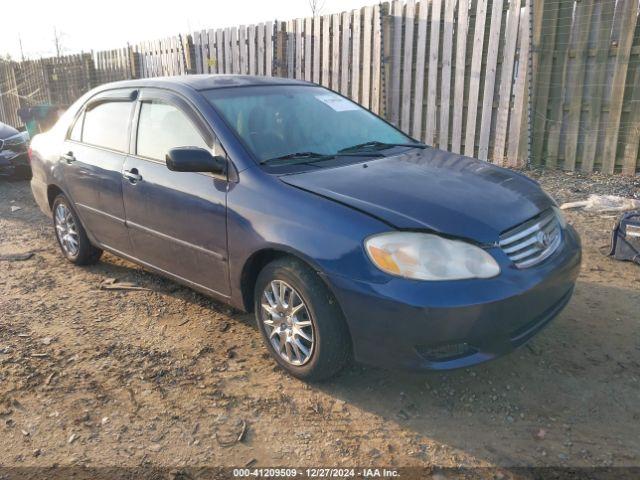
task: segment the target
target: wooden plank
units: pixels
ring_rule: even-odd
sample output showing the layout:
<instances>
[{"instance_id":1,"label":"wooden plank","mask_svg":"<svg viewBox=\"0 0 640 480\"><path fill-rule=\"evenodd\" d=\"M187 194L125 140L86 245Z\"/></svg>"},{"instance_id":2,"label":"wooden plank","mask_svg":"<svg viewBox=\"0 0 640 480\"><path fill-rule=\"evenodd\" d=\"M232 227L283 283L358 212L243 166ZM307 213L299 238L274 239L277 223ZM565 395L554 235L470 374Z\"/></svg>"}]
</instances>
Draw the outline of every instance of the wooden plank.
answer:
<instances>
[{"instance_id":1,"label":"wooden plank","mask_svg":"<svg viewBox=\"0 0 640 480\"><path fill-rule=\"evenodd\" d=\"M373 8L372 30L373 28L372 39L371 79L371 97L370 108L375 113L380 113L381 91L381 69L382 53L381 30L381 19L380 6L376 4Z\"/></svg>"},{"instance_id":2,"label":"wooden plank","mask_svg":"<svg viewBox=\"0 0 640 480\"><path fill-rule=\"evenodd\" d=\"M388 111L388 118L390 122L395 125L399 125L400 115L400 99L401 65L403 10L403 3L399 0L395 0L392 5L392 29L391 50L392 54L391 59L391 71L388 95L389 102Z\"/></svg>"},{"instance_id":3,"label":"wooden plank","mask_svg":"<svg viewBox=\"0 0 640 480\"><path fill-rule=\"evenodd\" d=\"M525 106L528 100L528 76L530 43L529 26L530 4L529 4L521 10L520 17L520 45L517 74L514 91L513 111L510 118L509 129L509 144L507 157L507 165L514 167L519 165L519 161L520 141L527 143L528 137L522 135L522 126L527 124L527 113Z\"/></svg>"},{"instance_id":4,"label":"wooden plank","mask_svg":"<svg viewBox=\"0 0 640 480\"><path fill-rule=\"evenodd\" d=\"M413 118L411 134L414 139L423 140L423 103L425 83L424 77L426 58L427 29L429 8L430 0L421 0L418 5L418 14L416 50L414 91L413 100Z\"/></svg>"},{"instance_id":5,"label":"wooden plank","mask_svg":"<svg viewBox=\"0 0 640 480\"><path fill-rule=\"evenodd\" d=\"M568 170L575 170L579 136L582 106L582 101L584 86L587 79L585 78L587 58L588 44L591 28L592 20L592 16L595 4L595 0L586 0L576 5L575 21L576 23L575 36L576 47L575 70L570 83L570 87L573 91L571 97L566 125L567 130L566 133L564 159L564 168Z\"/></svg>"},{"instance_id":6,"label":"wooden plank","mask_svg":"<svg viewBox=\"0 0 640 480\"><path fill-rule=\"evenodd\" d=\"M158 39L154 41L154 47L155 55L157 62L157 76L165 76L165 67L162 49L161 42L162 40ZM111 77L111 52L109 52L107 57L109 72Z\"/></svg>"},{"instance_id":7,"label":"wooden plank","mask_svg":"<svg viewBox=\"0 0 640 480\"><path fill-rule=\"evenodd\" d=\"M467 36L469 29L469 0L459 0L458 5L458 22L456 28L456 59L455 82L453 89L453 119L451 123L451 151L457 153L461 153L462 135L462 118L464 111L464 89L467 47Z\"/></svg>"},{"instance_id":8,"label":"wooden plank","mask_svg":"<svg viewBox=\"0 0 640 480\"><path fill-rule=\"evenodd\" d=\"M313 25L312 48L313 52L312 73L312 81L317 84L320 84L321 80L321 33L321 17L317 16L313 18Z\"/></svg>"},{"instance_id":9,"label":"wooden plank","mask_svg":"<svg viewBox=\"0 0 640 480\"><path fill-rule=\"evenodd\" d=\"M556 38L557 44L555 57L556 61L553 68L559 78L551 77L552 85L552 89L549 101L547 125L548 125L547 154L546 153L545 165L554 168L557 166L560 141L563 123L563 115L566 96L566 84L569 60L568 55L571 32L575 25L572 20L573 3L567 2L560 6L558 30Z\"/></svg>"},{"instance_id":10,"label":"wooden plank","mask_svg":"<svg viewBox=\"0 0 640 480\"><path fill-rule=\"evenodd\" d=\"M614 74L611 87L611 99L609 103L609 114L606 129L602 165L602 171L610 174L614 173L617 155L621 116L623 105L630 53L634 38L635 30L638 18L638 0L621 0L620 7L623 15L617 54L614 69Z\"/></svg>"},{"instance_id":11,"label":"wooden plank","mask_svg":"<svg viewBox=\"0 0 640 480\"><path fill-rule=\"evenodd\" d=\"M340 92L342 95L349 96L349 78L350 46L350 12L342 12L341 33L342 38L341 43L341 55L340 78Z\"/></svg>"},{"instance_id":12,"label":"wooden plank","mask_svg":"<svg viewBox=\"0 0 640 480\"><path fill-rule=\"evenodd\" d=\"M402 70L402 81L400 127L404 132L410 132L412 80L413 62L413 54L415 2L412 0L407 0L405 7L404 18L405 29L404 30L404 50Z\"/></svg>"},{"instance_id":13,"label":"wooden plank","mask_svg":"<svg viewBox=\"0 0 640 480\"><path fill-rule=\"evenodd\" d=\"M588 114L585 123L585 141L582 156L581 170L585 172L592 172L594 166L598 141L598 129L600 124L601 112L606 84L606 74L610 45L610 36L611 24L614 13L614 2L602 2L600 14L598 20L594 25L598 25L597 29L596 46L596 56L594 60L593 85L588 100Z\"/></svg>"},{"instance_id":14,"label":"wooden plank","mask_svg":"<svg viewBox=\"0 0 640 480\"><path fill-rule=\"evenodd\" d=\"M322 55L322 67L321 84L326 87L331 88L331 64L330 60L331 32L331 16L322 16L322 37L321 41Z\"/></svg>"},{"instance_id":15,"label":"wooden plank","mask_svg":"<svg viewBox=\"0 0 640 480\"><path fill-rule=\"evenodd\" d=\"M485 78L479 142L478 149L478 158L482 160L488 160L489 138L493 113L493 107L498 54L503 12L503 0L493 0L489 40L485 70Z\"/></svg>"},{"instance_id":16,"label":"wooden plank","mask_svg":"<svg viewBox=\"0 0 640 480\"><path fill-rule=\"evenodd\" d=\"M288 20L285 24L287 43L286 57L287 61L287 78L294 78L295 74L295 20Z\"/></svg>"},{"instance_id":17,"label":"wooden plank","mask_svg":"<svg viewBox=\"0 0 640 480\"><path fill-rule=\"evenodd\" d=\"M312 27L313 17L307 17L304 21L304 78L307 82L312 80Z\"/></svg>"},{"instance_id":18,"label":"wooden plank","mask_svg":"<svg viewBox=\"0 0 640 480\"><path fill-rule=\"evenodd\" d=\"M247 26L240 26L238 33L238 39L239 61L239 73L244 75L248 73L248 56L247 33Z\"/></svg>"},{"instance_id":19,"label":"wooden plank","mask_svg":"<svg viewBox=\"0 0 640 480\"><path fill-rule=\"evenodd\" d=\"M169 56L167 52L166 39L160 39L158 40L160 56L162 60L162 75L171 75L170 67L170 63ZM113 69L114 71L115 57L114 52L111 52L111 68L113 73Z\"/></svg>"},{"instance_id":20,"label":"wooden plank","mask_svg":"<svg viewBox=\"0 0 640 480\"><path fill-rule=\"evenodd\" d=\"M373 11L372 7L368 6L362 8L362 52L361 85L360 104L366 108L370 108L371 72L372 44L372 17Z\"/></svg>"},{"instance_id":21,"label":"wooden plank","mask_svg":"<svg viewBox=\"0 0 640 480\"><path fill-rule=\"evenodd\" d=\"M171 65L172 75L179 75L179 71L178 52L176 41L176 37L168 37L168 47L170 50ZM119 65L120 75L122 75L123 67L124 63L124 59L122 49L119 52Z\"/></svg>"},{"instance_id":22,"label":"wooden plank","mask_svg":"<svg viewBox=\"0 0 640 480\"><path fill-rule=\"evenodd\" d=\"M231 48L233 61L232 64L232 73L236 74L240 72L240 56L238 40L238 27L231 27Z\"/></svg>"},{"instance_id":23,"label":"wooden plank","mask_svg":"<svg viewBox=\"0 0 640 480\"><path fill-rule=\"evenodd\" d=\"M216 41L216 53L217 73L221 74L228 73L226 69L225 56L226 48L225 50L225 46L224 29L217 29L215 33Z\"/></svg>"},{"instance_id":24,"label":"wooden plank","mask_svg":"<svg viewBox=\"0 0 640 480\"><path fill-rule=\"evenodd\" d=\"M227 27L224 31L224 46L225 68L225 73L229 74L233 72L233 59L232 42L233 44L232 35L232 29Z\"/></svg>"},{"instance_id":25,"label":"wooden plank","mask_svg":"<svg viewBox=\"0 0 640 480\"><path fill-rule=\"evenodd\" d=\"M196 73L202 73L203 71L201 51L201 32L197 31L193 33L194 54L196 65ZM147 76L144 72L142 76Z\"/></svg>"},{"instance_id":26,"label":"wooden plank","mask_svg":"<svg viewBox=\"0 0 640 480\"><path fill-rule=\"evenodd\" d=\"M476 12L476 21L474 35L474 47L472 56L468 103L465 143L464 153L467 156L473 157L475 153L475 142L476 124L478 109L480 80L482 67L482 54L484 38L487 9L487 0L478 0Z\"/></svg>"},{"instance_id":27,"label":"wooden plank","mask_svg":"<svg viewBox=\"0 0 640 480\"><path fill-rule=\"evenodd\" d=\"M454 15L456 0L445 0L445 5L442 54L442 72L440 100L440 118L439 149L448 150L449 146L449 128L450 118L451 100L450 96L453 40Z\"/></svg>"},{"instance_id":28,"label":"wooden plank","mask_svg":"<svg viewBox=\"0 0 640 480\"><path fill-rule=\"evenodd\" d=\"M553 52L556 42L559 9L561 2L549 2L545 7L545 19L536 19L537 24L542 23L546 28L540 27L540 44L533 44L534 53L541 49L536 55L537 67L535 71L535 97L533 105L532 161L537 164L543 164L543 150L547 125L548 105L553 63L554 59Z\"/></svg>"},{"instance_id":29,"label":"wooden plank","mask_svg":"<svg viewBox=\"0 0 640 480\"><path fill-rule=\"evenodd\" d=\"M165 41L165 47L167 51L168 63L168 68L171 76L177 75L176 60L177 59L176 50L173 37L168 37ZM118 70L120 70L122 62L121 59L120 52L118 52L118 58L117 62L118 66ZM208 44L207 47L208 50Z\"/></svg>"},{"instance_id":30,"label":"wooden plank","mask_svg":"<svg viewBox=\"0 0 640 480\"><path fill-rule=\"evenodd\" d=\"M340 15L335 13L332 17L332 53L331 76L331 89L338 91L340 87L339 84L340 52Z\"/></svg>"},{"instance_id":31,"label":"wooden plank","mask_svg":"<svg viewBox=\"0 0 640 480\"><path fill-rule=\"evenodd\" d=\"M174 36L170 38L171 46L173 54L173 65L174 75L180 75L180 52L178 44L178 37ZM123 65L124 67L124 62Z\"/></svg>"},{"instance_id":32,"label":"wooden plank","mask_svg":"<svg viewBox=\"0 0 640 480\"><path fill-rule=\"evenodd\" d=\"M303 77L303 19L296 19L294 23L295 47L295 67L294 72L295 78L300 79L304 78Z\"/></svg>"},{"instance_id":33,"label":"wooden plank","mask_svg":"<svg viewBox=\"0 0 640 480\"><path fill-rule=\"evenodd\" d=\"M253 25L248 27L248 48L247 52L248 56L248 71L249 75L256 75L256 62L257 58L256 51L256 34L257 26Z\"/></svg>"},{"instance_id":34,"label":"wooden plank","mask_svg":"<svg viewBox=\"0 0 640 480\"><path fill-rule=\"evenodd\" d=\"M168 49L166 44L167 38L162 38L158 40L160 56L162 63L162 76L171 76L170 61L168 53ZM112 79L115 77L116 71L116 56L115 51L110 51L110 67L111 71Z\"/></svg>"},{"instance_id":35,"label":"wooden plank","mask_svg":"<svg viewBox=\"0 0 640 480\"><path fill-rule=\"evenodd\" d=\"M635 175L638 166L637 164L640 145L640 61L637 65L633 78L633 91L630 99L631 111L629 115L629 128L624 150L624 156L623 160L622 173L626 175Z\"/></svg>"},{"instance_id":36,"label":"wooden plank","mask_svg":"<svg viewBox=\"0 0 640 480\"><path fill-rule=\"evenodd\" d=\"M351 70L351 93L350 98L356 102L360 102L360 82L362 74L360 64L361 28L361 18L359 9L352 12L352 36L351 34L352 41L351 64L350 66Z\"/></svg>"},{"instance_id":37,"label":"wooden plank","mask_svg":"<svg viewBox=\"0 0 640 480\"><path fill-rule=\"evenodd\" d=\"M265 76L271 76L273 71L273 61L275 40L274 35L274 22L267 22L265 26Z\"/></svg>"},{"instance_id":38,"label":"wooden plank","mask_svg":"<svg viewBox=\"0 0 640 480\"><path fill-rule=\"evenodd\" d=\"M428 72L427 93L427 105L424 141L429 145L436 145L435 138L437 117L438 73L440 34L440 30L442 7L442 0L432 0L430 47Z\"/></svg>"},{"instance_id":39,"label":"wooden plank","mask_svg":"<svg viewBox=\"0 0 640 480\"><path fill-rule=\"evenodd\" d=\"M262 22L258 25L257 36L257 67L256 75L265 75L265 26Z\"/></svg>"},{"instance_id":40,"label":"wooden plank","mask_svg":"<svg viewBox=\"0 0 640 480\"><path fill-rule=\"evenodd\" d=\"M499 102L496 117L496 123L494 137L494 148L492 158L493 163L500 165L505 165L505 151L507 135L508 120L511 101L511 95L514 76L514 71L515 55L518 38L518 30L521 11L521 0L511 0L509 6L508 17L505 36L505 40L501 76L500 74ZM525 56L524 60L525 64L528 60Z\"/></svg>"}]
</instances>

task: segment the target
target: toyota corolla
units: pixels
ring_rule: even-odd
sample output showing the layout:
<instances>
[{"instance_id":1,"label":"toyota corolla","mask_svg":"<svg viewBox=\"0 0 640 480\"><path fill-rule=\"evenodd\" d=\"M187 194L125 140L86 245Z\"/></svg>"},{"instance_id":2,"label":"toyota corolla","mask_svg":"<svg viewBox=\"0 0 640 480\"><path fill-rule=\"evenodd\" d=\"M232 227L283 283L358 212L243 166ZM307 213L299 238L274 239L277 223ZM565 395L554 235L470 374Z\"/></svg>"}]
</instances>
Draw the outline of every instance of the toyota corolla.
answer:
<instances>
[{"instance_id":1,"label":"toyota corolla","mask_svg":"<svg viewBox=\"0 0 640 480\"><path fill-rule=\"evenodd\" d=\"M78 266L98 262L103 250L118 255L244 311L253 311L266 347L277 363L296 377L314 381L336 374L352 358L369 364L418 370L466 367L497 357L523 344L550 322L570 300L580 266L581 250L578 235L566 222L552 199L529 177L485 162L432 148L411 138L371 112L332 91L310 83L285 79L238 76L188 76L119 82L101 86L79 99L49 132L34 137L32 144L33 194L41 209L52 217L56 237L65 258Z\"/></svg>"}]
</instances>

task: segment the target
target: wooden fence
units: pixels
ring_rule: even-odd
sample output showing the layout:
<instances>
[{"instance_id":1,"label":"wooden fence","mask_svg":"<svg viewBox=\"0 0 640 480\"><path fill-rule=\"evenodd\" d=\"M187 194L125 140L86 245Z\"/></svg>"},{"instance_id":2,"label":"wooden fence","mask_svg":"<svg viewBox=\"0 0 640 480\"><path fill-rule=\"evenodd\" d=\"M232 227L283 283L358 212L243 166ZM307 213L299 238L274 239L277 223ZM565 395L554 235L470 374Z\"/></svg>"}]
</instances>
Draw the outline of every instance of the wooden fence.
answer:
<instances>
[{"instance_id":1,"label":"wooden fence","mask_svg":"<svg viewBox=\"0 0 640 480\"><path fill-rule=\"evenodd\" d=\"M214 30L210 29L97 53L16 63L0 62L0 121L17 124L16 107L44 103L67 105L83 92L100 84L121 79L202 73L274 75L309 80L340 92L382 116L412 136L434 146L508 166L524 166L531 158L534 163L554 167L633 174L640 168L640 37L638 21L638 0L397 0L342 13Z\"/></svg>"},{"instance_id":2,"label":"wooden fence","mask_svg":"<svg viewBox=\"0 0 640 480\"><path fill-rule=\"evenodd\" d=\"M213 30L213 29L198 31L193 36L193 62L196 73L226 74L273 75L274 54L276 47L276 39L274 35L274 22L267 22L256 25L244 26Z\"/></svg>"},{"instance_id":3,"label":"wooden fence","mask_svg":"<svg viewBox=\"0 0 640 480\"><path fill-rule=\"evenodd\" d=\"M388 25L384 30L384 80L388 120L430 145L503 165L522 165L526 159L526 137L527 64L529 52L529 5L523 0L425 0L415 3L410 0L406 2L393 2L385 19Z\"/></svg>"},{"instance_id":4,"label":"wooden fence","mask_svg":"<svg viewBox=\"0 0 640 480\"><path fill-rule=\"evenodd\" d=\"M638 22L639 0L547 0L536 2L534 34L533 68L535 81L535 96L532 106L532 160L537 164L573 170L634 173L638 171L640 164L638 148L640 140L640 26Z\"/></svg>"}]
</instances>

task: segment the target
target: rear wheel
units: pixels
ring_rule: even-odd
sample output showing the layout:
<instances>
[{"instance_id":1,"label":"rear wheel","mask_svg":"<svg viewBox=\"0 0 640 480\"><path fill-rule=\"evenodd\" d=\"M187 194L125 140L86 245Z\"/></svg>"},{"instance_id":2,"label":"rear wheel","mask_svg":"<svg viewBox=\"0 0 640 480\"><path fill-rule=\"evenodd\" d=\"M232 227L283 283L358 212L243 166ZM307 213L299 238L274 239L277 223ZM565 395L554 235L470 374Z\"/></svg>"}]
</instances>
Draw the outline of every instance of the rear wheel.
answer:
<instances>
[{"instance_id":1,"label":"rear wheel","mask_svg":"<svg viewBox=\"0 0 640 480\"><path fill-rule=\"evenodd\" d=\"M341 311L334 297L314 271L303 263L293 258L283 258L274 261L266 266L259 274L256 284L254 299L256 320L269 351L278 364L291 374L303 380L316 381L328 378L339 372L349 360L351 344L348 330Z\"/></svg>"},{"instance_id":2,"label":"rear wheel","mask_svg":"<svg viewBox=\"0 0 640 480\"><path fill-rule=\"evenodd\" d=\"M87 265L96 263L102 254L102 250L93 246L90 242L82 225L78 217L71 207L69 201L64 195L60 194L55 199L53 205L53 221L57 240L63 254L69 261L77 265Z\"/></svg>"}]
</instances>

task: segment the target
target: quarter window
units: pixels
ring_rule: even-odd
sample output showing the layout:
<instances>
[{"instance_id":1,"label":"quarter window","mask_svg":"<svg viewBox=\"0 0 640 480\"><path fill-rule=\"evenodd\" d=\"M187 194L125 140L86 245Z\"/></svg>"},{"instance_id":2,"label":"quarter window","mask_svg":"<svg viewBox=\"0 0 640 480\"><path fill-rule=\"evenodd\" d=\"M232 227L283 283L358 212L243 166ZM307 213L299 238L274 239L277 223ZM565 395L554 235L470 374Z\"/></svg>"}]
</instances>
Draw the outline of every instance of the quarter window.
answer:
<instances>
[{"instance_id":1,"label":"quarter window","mask_svg":"<svg viewBox=\"0 0 640 480\"><path fill-rule=\"evenodd\" d=\"M86 111L84 115L84 124L82 136L82 141L88 144L103 147L122 152L128 151L128 127L133 104L132 102L116 101L118 102L108 102L100 104Z\"/></svg>"},{"instance_id":2,"label":"quarter window","mask_svg":"<svg viewBox=\"0 0 640 480\"><path fill-rule=\"evenodd\" d=\"M137 155L157 160L164 161L170 149L178 147L197 147L210 149L194 125L184 113L174 106L158 102L143 102L141 106L137 136L137 146L136 151Z\"/></svg>"}]
</instances>

